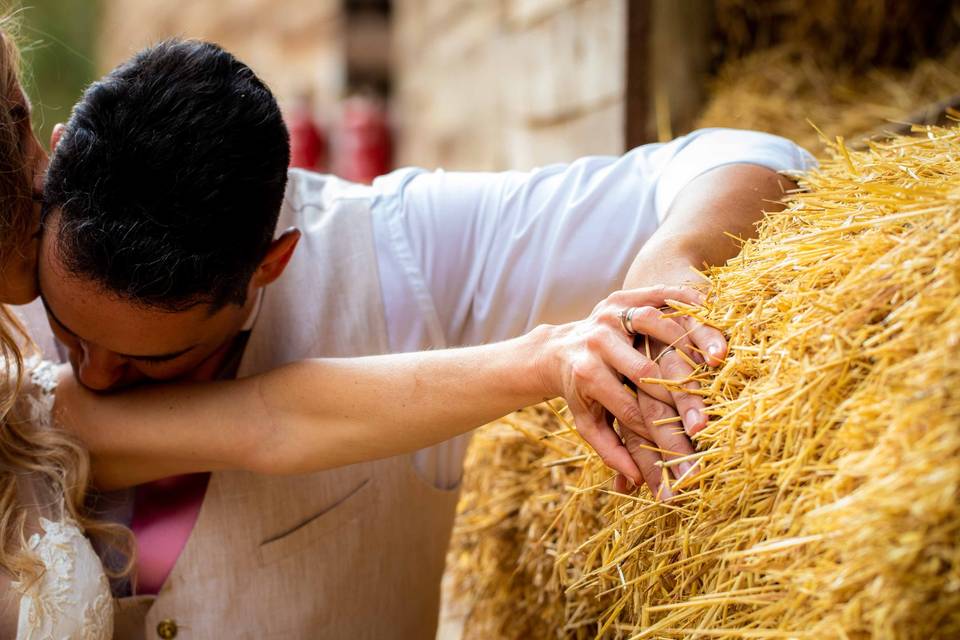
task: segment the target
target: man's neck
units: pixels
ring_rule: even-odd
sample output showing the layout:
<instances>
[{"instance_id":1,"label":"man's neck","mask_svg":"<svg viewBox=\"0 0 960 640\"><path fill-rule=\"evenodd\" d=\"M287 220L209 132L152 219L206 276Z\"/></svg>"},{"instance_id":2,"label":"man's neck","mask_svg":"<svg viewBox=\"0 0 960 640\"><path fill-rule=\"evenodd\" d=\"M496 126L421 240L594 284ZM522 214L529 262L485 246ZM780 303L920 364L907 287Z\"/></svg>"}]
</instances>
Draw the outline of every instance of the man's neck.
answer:
<instances>
[{"instance_id":1,"label":"man's neck","mask_svg":"<svg viewBox=\"0 0 960 640\"><path fill-rule=\"evenodd\" d=\"M180 380L185 381L207 381L234 378L239 368L250 331L241 331L226 342L191 372Z\"/></svg>"},{"instance_id":2,"label":"man's neck","mask_svg":"<svg viewBox=\"0 0 960 640\"><path fill-rule=\"evenodd\" d=\"M263 289L258 289L256 296L246 303L249 308L246 319L240 331L228 340L188 375L183 379L194 381L204 381L235 378L239 368L249 337L260 311L264 294Z\"/></svg>"}]
</instances>

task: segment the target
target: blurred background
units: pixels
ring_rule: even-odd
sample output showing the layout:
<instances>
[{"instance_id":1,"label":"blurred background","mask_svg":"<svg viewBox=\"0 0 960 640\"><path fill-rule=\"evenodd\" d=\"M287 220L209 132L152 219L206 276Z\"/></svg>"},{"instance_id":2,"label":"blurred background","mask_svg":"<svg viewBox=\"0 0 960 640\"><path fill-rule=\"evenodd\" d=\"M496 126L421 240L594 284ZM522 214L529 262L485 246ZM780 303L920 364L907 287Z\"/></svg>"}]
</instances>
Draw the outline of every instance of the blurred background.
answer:
<instances>
[{"instance_id":1,"label":"blurred background","mask_svg":"<svg viewBox=\"0 0 960 640\"><path fill-rule=\"evenodd\" d=\"M896 122L937 118L948 112L960 90L960 5L952 0L912 3L893 0L467 0L25 0L7 7L20 10L31 95L37 106L36 126L45 141L54 122L64 120L85 85L145 45L172 34L215 40L247 62L273 88L285 112L293 136L295 163L364 182L398 164L483 170L530 167L590 154L618 153L637 144L670 138L696 127L720 125L758 128L789 136L817 151L822 143L812 123L829 136L861 137Z\"/></svg>"},{"instance_id":2,"label":"blurred background","mask_svg":"<svg viewBox=\"0 0 960 640\"><path fill-rule=\"evenodd\" d=\"M38 134L47 141L53 124L64 120L85 86L142 47L167 36L189 36L216 41L246 62L274 89L291 131L295 164L363 182L403 164L466 170L526 169L590 154L617 154L639 144L668 139L701 126L727 126L760 129L793 138L817 154L838 135L855 145L880 133L960 114L960 0L506 0L22 0L0 0L8 11L20 12L29 91L35 105ZM458 638L464 612L445 609L440 638Z\"/></svg>"},{"instance_id":3,"label":"blurred background","mask_svg":"<svg viewBox=\"0 0 960 640\"><path fill-rule=\"evenodd\" d=\"M32 0L28 3L3 2L4 12L19 14L20 43L24 61L24 77L26 88L34 107L33 123L43 143L48 142L53 125L68 118L70 110L85 86L96 77L98 69L94 47L99 28L99 2L73 2L62 0Z\"/></svg>"}]
</instances>

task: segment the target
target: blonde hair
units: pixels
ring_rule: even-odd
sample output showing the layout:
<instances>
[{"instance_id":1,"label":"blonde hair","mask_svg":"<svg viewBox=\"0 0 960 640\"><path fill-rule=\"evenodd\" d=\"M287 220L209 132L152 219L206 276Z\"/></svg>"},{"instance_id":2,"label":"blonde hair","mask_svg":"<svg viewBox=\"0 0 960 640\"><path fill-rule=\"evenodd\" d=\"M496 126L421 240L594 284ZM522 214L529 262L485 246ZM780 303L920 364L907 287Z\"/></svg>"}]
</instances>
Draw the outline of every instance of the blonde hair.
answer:
<instances>
[{"instance_id":1,"label":"blonde hair","mask_svg":"<svg viewBox=\"0 0 960 640\"><path fill-rule=\"evenodd\" d=\"M90 479L89 459L85 448L63 431L34 424L28 415L22 415L17 400L23 386L24 360L21 345L30 344L26 332L10 310L0 304L0 568L25 584L41 575L42 565L26 546L28 527L37 507L53 510L53 517L69 519L77 523L87 534L129 546L129 531L118 525L96 521L85 511L84 502ZM0 17L0 263L27 244L36 221L33 209L33 167L27 162L24 131L29 135L29 115L17 108L20 103L20 57L15 36L15 20ZM24 490L25 485L38 489L46 504L28 504Z\"/></svg>"}]
</instances>

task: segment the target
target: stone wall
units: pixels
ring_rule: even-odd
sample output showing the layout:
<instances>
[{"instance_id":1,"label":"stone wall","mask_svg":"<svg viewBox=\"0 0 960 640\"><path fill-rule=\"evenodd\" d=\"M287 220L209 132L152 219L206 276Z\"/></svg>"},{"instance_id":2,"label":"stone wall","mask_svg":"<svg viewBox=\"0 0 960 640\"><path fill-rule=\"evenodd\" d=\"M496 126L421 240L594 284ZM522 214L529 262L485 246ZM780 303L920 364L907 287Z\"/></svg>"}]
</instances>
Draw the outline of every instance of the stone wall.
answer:
<instances>
[{"instance_id":1,"label":"stone wall","mask_svg":"<svg viewBox=\"0 0 960 640\"><path fill-rule=\"evenodd\" d=\"M102 0L102 17L98 61L101 71L106 71L144 46L163 38L173 36L197 37L219 43L252 67L273 89L282 104L307 91L313 92L319 109L328 110L338 101L345 88L346 60L346 43L342 3L337 0L174 0Z\"/></svg>"},{"instance_id":2,"label":"stone wall","mask_svg":"<svg viewBox=\"0 0 960 640\"><path fill-rule=\"evenodd\" d=\"M392 47L386 29L369 28L364 20L351 21L340 0L103 0L98 63L103 72L151 42L170 36L198 37L218 42L249 64L273 88L283 106L307 90L313 93L318 113L332 115L348 84L348 66L364 77L392 52L391 78L397 139L395 163L479 170L526 168L594 153L620 153L624 147L623 130L627 0L393 0Z\"/></svg>"},{"instance_id":3,"label":"stone wall","mask_svg":"<svg viewBox=\"0 0 960 640\"><path fill-rule=\"evenodd\" d=\"M623 152L623 127L626 42L626 0L396 0L394 7L395 94L394 103L398 125L398 164L477 170L521 169L590 154Z\"/></svg>"}]
</instances>

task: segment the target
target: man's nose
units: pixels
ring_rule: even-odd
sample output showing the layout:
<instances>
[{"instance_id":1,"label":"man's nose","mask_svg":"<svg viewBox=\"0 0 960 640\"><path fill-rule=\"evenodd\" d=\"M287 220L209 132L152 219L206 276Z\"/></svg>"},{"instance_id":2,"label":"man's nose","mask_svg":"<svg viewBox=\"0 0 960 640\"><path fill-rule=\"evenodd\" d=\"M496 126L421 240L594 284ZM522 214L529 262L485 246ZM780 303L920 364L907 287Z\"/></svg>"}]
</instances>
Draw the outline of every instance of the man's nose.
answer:
<instances>
[{"instance_id":1,"label":"man's nose","mask_svg":"<svg viewBox=\"0 0 960 640\"><path fill-rule=\"evenodd\" d=\"M126 363L125 359L114 353L98 347L84 344L82 348L82 357L80 362L78 375L83 385L93 390L100 391L109 390L118 384L123 379Z\"/></svg>"}]
</instances>

